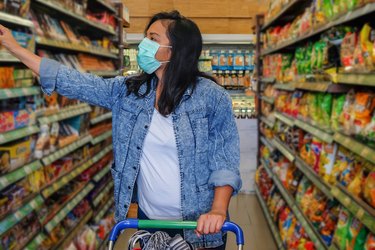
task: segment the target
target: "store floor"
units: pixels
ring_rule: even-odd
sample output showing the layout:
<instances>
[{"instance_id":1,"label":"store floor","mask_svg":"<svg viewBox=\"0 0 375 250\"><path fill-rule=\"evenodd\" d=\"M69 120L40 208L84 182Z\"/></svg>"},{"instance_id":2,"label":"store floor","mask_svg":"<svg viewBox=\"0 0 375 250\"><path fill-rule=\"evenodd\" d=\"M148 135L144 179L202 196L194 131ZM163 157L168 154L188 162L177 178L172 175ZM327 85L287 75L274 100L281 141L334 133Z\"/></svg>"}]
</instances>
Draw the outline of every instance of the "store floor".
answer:
<instances>
[{"instance_id":1,"label":"store floor","mask_svg":"<svg viewBox=\"0 0 375 250\"><path fill-rule=\"evenodd\" d=\"M263 215L261 208L255 195L243 195L241 194L232 199L230 207L231 220L235 222L241 226L244 232L245 242L244 250L273 250L277 249L266 221ZM115 250L127 250L127 245L128 239L134 231L130 230L121 235L115 247ZM236 250L235 236L233 234L229 234L227 246L226 250Z\"/></svg>"}]
</instances>

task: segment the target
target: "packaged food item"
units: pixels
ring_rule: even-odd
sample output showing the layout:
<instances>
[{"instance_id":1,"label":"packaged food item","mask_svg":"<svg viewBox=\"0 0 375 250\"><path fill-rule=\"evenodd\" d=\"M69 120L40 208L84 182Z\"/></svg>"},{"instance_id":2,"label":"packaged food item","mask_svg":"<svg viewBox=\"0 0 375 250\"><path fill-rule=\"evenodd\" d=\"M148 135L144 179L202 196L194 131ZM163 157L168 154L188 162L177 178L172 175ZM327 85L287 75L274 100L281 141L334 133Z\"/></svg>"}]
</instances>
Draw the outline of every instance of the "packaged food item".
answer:
<instances>
[{"instance_id":1,"label":"packaged food item","mask_svg":"<svg viewBox=\"0 0 375 250\"><path fill-rule=\"evenodd\" d=\"M353 71L353 66L355 65L354 58L355 50L357 46L357 40L358 36L356 32L352 31L348 31L343 40L341 47L341 54L340 52L341 63L344 68L345 71L349 72Z\"/></svg>"},{"instance_id":2,"label":"packaged food item","mask_svg":"<svg viewBox=\"0 0 375 250\"><path fill-rule=\"evenodd\" d=\"M312 223L315 228L319 228L319 226L323 221L323 215L326 209L327 205L327 199L323 193L321 192L316 188L315 188L312 195L312 198L309 205L306 209L306 214Z\"/></svg>"},{"instance_id":3,"label":"packaged food item","mask_svg":"<svg viewBox=\"0 0 375 250\"><path fill-rule=\"evenodd\" d=\"M352 90L347 93L345 101L343 108L343 111L340 117L340 122L342 130L344 133L349 135L353 134L354 127L355 113L355 94L354 90Z\"/></svg>"},{"instance_id":4,"label":"packaged food item","mask_svg":"<svg viewBox=\"0 0 375 250\"><path fill-rule=\"evenodd\" d=\"M371 233L369 233L366 239L366 241L363 249L366 250L375 250L375 235Z\"/></svg>"},{"instance_id":5,"label":"packaged food item","mask_svg":"<svg viewBox=\"0 0 375 250\"><path fill-rule=\"evenodd\" d=\"M329 183L332 177L332 173L336 155L338 147L336 143L330 143L332 144L327 143L323 143L322 145L322 149L320 154L319 167L319 174L323 179L325 182Z\"/></svg>"},{"instance_id":6,"label":"packaged food item","mask_svg":"<svg viewBox=\"0 0 375 250\"><path fill-rule=\"evenodd\" d=\"M374 208L375 208L375 172L370 172L367 177L364 183L364 187L363 194L365 200Z\"/></svg>"},{"instance_id":7,"label":"packaged food item","mask_svg":"<svg viewBox=\"0 0 375 250\"><path fill-rule=\"evenodd\" d=\"M362 187L364 180L364 172L363 168L357 166L355 172L356 172L354 177L352 181L348 184L347 188L350 193L359 198L361 196L363 189L362 191Z\"/></svg>"},{"instance_id":8,"label":"packaged food item","mask_svg":"<svg viewBox=\"0 0 375 250\"><path fill-rule=\"evenodd\" d=\"M305 192L300 200L300 205L301 209L305 215L306 213L307 215L308 210L311 205L313 198L315 186L311 185L306 189L306 192Z\"/></svg>"},{"instance_id":9,"label":"packaged food item","mask_svg":"<svg viewBox=\"0 0 375 250\"><path fill-rule=\"evenodd\" d=\"M365 24L360 33L359 38L359 42L361 54L363 58L364 64L364 71L368 72L369 71L373 71L375 68L375 64L373 63L371 54L373 53L373 45L375 38L374 36L372 39L374 40L370 40L371 36L372 29L369 24Z\"/></svg>"},{"instance_id":10,"label":"packaged food item","mask_svg":"<svg viewBox=\"0 0 375 250\"><path fill-rule=\"evenodd\" d=\"M344 208L341 209L338 219L337 227L334 236L334 241L335 243L340 249L345 250L346 248L346 239L348 235L349 231L349 228L351 224L353 216L349 213L349 211Z\"/></svg>"},{"instance_id":11,"label":"packaged food item","mask_svg":"<svg viewBox=\"0 0 375 250\"><path fill-rule=\"evenodd\" d=\"M331 126L332 130L337 131L340 129L340 118L343 111L343 109L346 97L345 95L338 95L333 98L332 110L331 121Z\"/></svg>"},{"instance_id":12,"label":"packaged food item","mask_svg":"<svg viewBox=\"0 0 375 250\"><path fill-rule=\"evenodd\" d=\"M215 70L219 70L219 54L216 50L212 50L210 53L210 54L212 57L212 69Z\"/></svg>"},{"instance_id":13,"label":"packaged food item","mask_svg":"<svg viewBox=\"0 0 375 250\"><path fill-rule=\"evenodd\" d=\"M24 138L24 139L0 146L0 172L2 173L6 173L14 170L28 162L31 156L31 138Z\"/></svg>"},{"instance_id":14,"label":"packaged food item","mask_svg":"<svg viewBox=\"0 0 375 250\"><path fill-rule=\"evenodd\" d=\"M323 212L322 217L322 221L320 224L318 229L320 234L321 235L323 240L327 246L330 246L332 242L334 231L335 231L340 211L340 204L335 200L328 200L326 210Z\"/></svg>"},{"instance_id":15,"label":"packaged food item","mask_svg":"<svg viewBox=\"0 0 375 250\"><path fill-rule=\"evenodd\" d=\"M219 54L219 70L228 70L228 61L227 52L226 54L225 50L221 50Z\"/></svg>"},{"instance_id":16,"label":"packaged food item","mask_svg":"<svg viewBox=\"0 0 375 250\"><path fill-rule=\"evenodd\" d=\"M349 228L346 241L346 245L348 250L354 250L355 248L356 243L358 242L357 246L362 246L362 248L356 248L359 249L363 249L363 246L365 242L366 238L368 232L365 226L355 217L353 217Z\"/></svg>"},{"instance_id":17,"label":"packaged food item","mask_svg":"<svg viewBox=\"0 0 375 250\"><path fill-rule=\"evenodd\" d=\"M360 92L356 94L355 99L355 103L354 110L355 108L354 133L356 134L360 134L371 121L373 110L374 112L375 104L375 97L373 93L365 92Z\"/></svg>"},{"instance_id":18,"label":"packaged food item","mask_svg":"<svg viewBox=\"0 0 375 250\"><path fill-rule=\"evenodd\" d=\"M311 149L313 161L312 163L314 164L310 165L317 174L319 174L319 165L321 153L323 145L322 141L314 137L313 138L311 145Z\"/></svg>"},{"instance_id":19,"label":"packaged food item","mask_svg":"<svg viewBox=\"0 0 375 250\"><path fill-rule=\"evenodd\" d=\"M233 69L236 70L245 70L245 57L242 51L240 50L239 50L235 53L234 54Z\"/></svg>"}]
</instances>

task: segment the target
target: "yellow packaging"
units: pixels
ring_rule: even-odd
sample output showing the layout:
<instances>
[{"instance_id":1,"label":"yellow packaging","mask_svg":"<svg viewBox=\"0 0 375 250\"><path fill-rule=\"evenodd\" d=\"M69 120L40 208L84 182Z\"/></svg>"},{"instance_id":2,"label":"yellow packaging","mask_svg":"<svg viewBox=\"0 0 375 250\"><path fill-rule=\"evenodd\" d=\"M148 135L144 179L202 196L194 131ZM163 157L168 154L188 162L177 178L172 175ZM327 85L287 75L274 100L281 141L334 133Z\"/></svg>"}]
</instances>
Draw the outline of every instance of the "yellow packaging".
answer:
<instances>
[{"instance_id":1,"label":"yellow packaging","mask_svg":"<svg viewBox=\"0 0 375 250\"><path fill-rule=\"evenodd\" d=\"M19 167L25 165L28 161L30 157L31 153L31 138L28 139L23 141L18 141L14 143L6 145L7 146L4 145L0 147L0 173L4 173L12 171Z\"/></svg>"}]
</instances>

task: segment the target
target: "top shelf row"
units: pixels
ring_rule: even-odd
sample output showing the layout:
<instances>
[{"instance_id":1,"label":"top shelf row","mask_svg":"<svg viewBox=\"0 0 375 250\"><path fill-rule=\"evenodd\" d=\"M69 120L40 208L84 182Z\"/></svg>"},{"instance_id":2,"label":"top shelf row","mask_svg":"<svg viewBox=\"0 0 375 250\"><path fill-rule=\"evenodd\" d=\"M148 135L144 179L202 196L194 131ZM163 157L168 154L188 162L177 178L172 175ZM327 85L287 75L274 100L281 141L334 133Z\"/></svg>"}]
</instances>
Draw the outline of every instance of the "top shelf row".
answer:
<instances>
[{"instance_id":1,"label":"top shelf row","mask_svg":"<svg viewBox=\"0 0 375 250\"><path fill-rule=\"evenodd\" d=\"M313 29L305 35L297 37L297 38L289 40L275 47L264 50L261 55L264 56L273 53L291 46L317 35L318 35L331 28L340 25L344 24L365 16L369 16L375 12L375 3L368 3L367 5L358 8L352 11L350 11L343 15L338 17L337 19L322 26ZM271 26L283 18L290 12L292 8L294 8L297 3L302 1L294 0L289 4L276 16L262 27L262 30L264 30Z\"/></svg>"},{"instance_id":2,"label":"top shelf row","mask_svg":"<svg viewBox=\"0 0 375 250\"><path fill-rule=\"evenodd\" d=\"M111 35L116 35L115 30L111 26L92 21L83 16L76 14L72 12L55 2L50 0L34 0L37 4L43 7L48 9L53 10L72 19L88 26L92 29L94 29L103 33ZM8 14L0 11L0 21L2 21L26 27L32 28L34 27L33 23L29 20L13 15ZM117 12L115 8L103 0L96 0L96 2L107 8L107 9L116 14ZM129 25L124 19L124 26L129 26Z\"/></svg>"}]
</instances>

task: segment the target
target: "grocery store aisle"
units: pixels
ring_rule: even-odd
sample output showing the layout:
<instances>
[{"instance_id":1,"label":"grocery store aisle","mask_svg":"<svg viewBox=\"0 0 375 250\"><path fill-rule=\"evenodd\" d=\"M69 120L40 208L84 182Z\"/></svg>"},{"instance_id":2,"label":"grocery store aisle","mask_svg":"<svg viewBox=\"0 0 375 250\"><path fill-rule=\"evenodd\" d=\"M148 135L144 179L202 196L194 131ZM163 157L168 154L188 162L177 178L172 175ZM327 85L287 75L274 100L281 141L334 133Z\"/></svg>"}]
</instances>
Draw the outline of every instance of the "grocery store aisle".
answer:
<instances>
[{"instance_id":1,"label":"grocery store aisle","mask_svg":"<svg viewBox=\"0 0 375 250\"><path fill-rule=\"evenodd\" d=\"M266 221L263 215L261 208L255 195L245 195L241 194L232 199L230 207L231 220L235 222L241 226L244 232L245 238L245 245L244 250L272 250L277 249ZM122 235L119 239L115 247L115 250L123 250L127 249L127 241L130 236L134 231L129 230ZM229 234L227 246L227 250L236 250L235 236L233 234Z\"/></svg>"}]
</instances>

